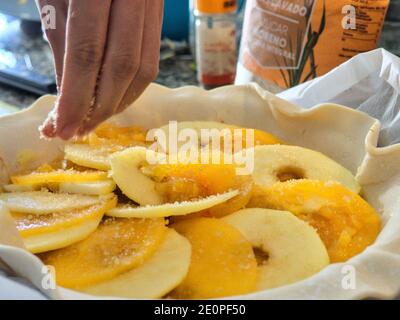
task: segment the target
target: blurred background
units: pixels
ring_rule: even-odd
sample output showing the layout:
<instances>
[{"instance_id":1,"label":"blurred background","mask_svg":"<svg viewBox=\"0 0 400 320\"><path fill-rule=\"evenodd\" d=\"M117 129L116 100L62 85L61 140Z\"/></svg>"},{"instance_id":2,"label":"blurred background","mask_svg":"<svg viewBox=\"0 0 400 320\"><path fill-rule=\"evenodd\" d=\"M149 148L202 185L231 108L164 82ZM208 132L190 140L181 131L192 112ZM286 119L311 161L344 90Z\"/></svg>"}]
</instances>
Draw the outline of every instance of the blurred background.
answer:
<instances>
[{"instance_id":1,"label":"blurred background","mask_svg":"<svg viewBox=\"0 0 400 320\"><path fill-rule=\"evenodd\" d=\"M51 51L43 36L40 23L40 18L34 0L0 0L0 115L16 107L25 107L29 105L40 95L47 93L54 93L56 89ZM199 85L196 75L195 48L195 33L193 9L193 0L165 0L165 7L160 64L160 72L157 82L170 87L177 87L185 85ZM380 42L381 46L400 56L400 0L392 0ZM234 23L237 24L236 41L240 41L241 29L245 0L237 2L237 9L233 15Z\"/></svg>"}]
</instances>

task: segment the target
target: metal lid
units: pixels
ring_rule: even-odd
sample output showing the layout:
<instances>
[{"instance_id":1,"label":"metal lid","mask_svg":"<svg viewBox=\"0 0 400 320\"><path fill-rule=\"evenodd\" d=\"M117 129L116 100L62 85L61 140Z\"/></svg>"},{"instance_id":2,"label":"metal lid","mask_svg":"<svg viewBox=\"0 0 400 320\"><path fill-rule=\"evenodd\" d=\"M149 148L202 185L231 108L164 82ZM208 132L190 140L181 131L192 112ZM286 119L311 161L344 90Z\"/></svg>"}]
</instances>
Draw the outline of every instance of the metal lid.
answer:
<instances>
[{"instance_id":1,"label":"metal lid","mask_svg":"<svg viewBox=\"0 0 400 320\"><path fill-rule=\"evenodd\" d=\"M195 8L199 13L210 14L218 14L231 13L236 11L237 9L237 0L195 0Z\"/></svg>"}]
</instances>

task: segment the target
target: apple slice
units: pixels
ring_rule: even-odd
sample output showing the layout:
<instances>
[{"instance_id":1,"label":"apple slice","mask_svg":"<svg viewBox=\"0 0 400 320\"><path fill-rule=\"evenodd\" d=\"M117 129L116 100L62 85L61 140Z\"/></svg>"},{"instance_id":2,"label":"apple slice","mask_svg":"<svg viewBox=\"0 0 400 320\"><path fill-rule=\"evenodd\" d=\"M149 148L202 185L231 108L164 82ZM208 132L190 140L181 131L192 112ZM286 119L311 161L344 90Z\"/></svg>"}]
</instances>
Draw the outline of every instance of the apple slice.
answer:
<instances>
[{"instance_id":1,"label":"apple slice","mask_svg":"<svg viewBox=\"0 0 400 320\"><path fill-rule=\"evenodd\" d=\"M70 288L80 288L84 287L112 279L121 274L141 265L152 256L159 247L163 240L167 230L164 219L114 219L110 218L103 221L94 233L85 239L68 247L42 254L39 256L45 264L54 266L57 277L56 281L58 285Z\"/></svg>"},{"instance_id":2,"label":"apple slice","mask_svg":"<svg viewBox=\"0 0 400 320\"><path fill-rule=\"evenodd\" d=\"M233 198L239 194L239 190L234 190L229 192L221 194L210 196L199 200L187 201L166 204L158 205L138 206L136 207L128 205L121 205L108 211L107 216L130 218L154 218L159 217L180 216L204 210L223 203Z\"/></svg>"},{"instance_id":3,"label":"apple slice","mask_svg":"<svg viewBox=\"0 0 400 320\"><path fill-rule=\"evenodd\" d=\"M92 182L101 180L107 178L107 173L100 171L77 171L72 169L66 170L59 169L47 172L33 172L29 174L25 175L12 176L11 180L14 184L21 185L29 185L44 184L66 182Z\"/></svg>"},{"instance_id":4,"label":"apple slice","mask_svg":"<svg viewBox=\"0 0 400 320\"><path fill-rule=\"evenodd\" d=\"M210 137L205 141L201 141L201 130L209 130L210 136L217 135L214 139L220 137L222 133L225 134L229 133L232 140L231 144L233 147L234 141L233 133L242 131L242 146L246 147L247 144L246 139L246 135L245 131L247 128L240 127L235 125L231 125L223 123L212 121L183 121L177 123L176 129L178 134L184 130L189 129L195 132L198 138L198 145L203 147L209 144ZM267 132L261 130L248 128L248 129L253 130L254 135L254 139L253 144L249 147L253 147L256 145L261 145L280 144L283 142L273 135ZM159 128L159 130L162 130L166 138L166 141L169 141L170 131L169 123ZM184 144L185 142L178 141L178 148ZM168 147L166 151L164 152L169 152Z\"/></svg>"},{"instance_id":5,"label":"apple slice","mask_svg":"<svg viewBox=\"0 0 400 320\"><path fill-rule=\"evenodd\" d=\"M251 244L260 258L258 263L259 275L257 290L263 290L277 287L296 282L309 277L318 272L329 264L329 257L325 247L317 232L312 227L289 212L261 209L244 209L233 214L225 217L221 220L227 223L238 229Z\"/></svg>"},{"instance_id":6,"label":"apple slice","mask_svg":"<svg viewBox=\"0 0 400 320\"><path fill-rule=\"evenodd\" d=\"M3 190L7 192L23 192L32 191L36 191L40 190L41 186L42 185L22 185L12 184L2 185Z\"/></svg>"},{"instance_id":7,"label":"apple slice","mask_svg":"<svg viewBox=\"0 0 400 320\"><path fill-rule=\"evenodd\" d=\"M117 202L116 196L111 198L102 200L97 204L84 209L45 215L37 215L12 213L18 229L24 241L26 248L33 253L39 253L53 250L65 247L84 239L96 230L105 212L115 206Z\"/></svg>"},{"instance_id":8,"label":"apple slice","mask_svg":"<svg viewBox=\"0 0 400 320\"><path fill-rule=\"evenodd\" d=\"M99 203L99 197L92 196L57 193L53 193L46 191L34 191L32 192L26 192L6 193L0 194L0 200L5 202L10 211L15 212L25 213L38 215L54 213L82 208L94 205Z\"/></svg>"},{"instance_id":9,"label":"apple slice","mask_svg":"<svg viewBox=\"0 0 400 320\"><path fill-rule=\"evenodd\" d=\"M275 183L290 180L307 179L325 181L335 181L340 183L356 193L360 192L360 186L351 172L333 160L319 152L312 150L296 146L282 145L269 145L267 146L257 146L254 150L254 170L252 174L255 184L262 187L270 187Z\"/></svg>"},{"instance_id":10,"label":"apple slice","mask_svg":"<svg viewBox=\"0 0 400 320\"><path fill-rule=\"evenodd\" d=\"M103 195L111 193L115 190L116 186L115 182L111 179L106 179L101 181L82 183L75 183L73 182L69 183L67 182L59 184L59 192L66 193L78 194L91 195Z\"/></svg>"},{"instance_id":11,"label":"apple slice","mask_svg":"<svg viewBox=\"0 0 400 320\"><path fill-rule=\"evenodd\" d=\"M326 246L331 262L343 262L360 253L375 241L381 229L381 218L377 211L366 201L356 193L346 188L338 182L332 181L328 182L304 179L276 183L270 187L257 190L246 207L253 208L264 208L289 211L315 228Z\"/></svg>"},{"instance_id":12,"label":"apple slice","mask_svg":"<svg viewBox=\"0 0 400 320\"><path fill-rule=\"evenodd\" d=\"M105 147L101 148L92 147L86 144L67 144L64 149L66 159L76 164L84 167L107 171L110 169L109 156L115 151Z\"/></svg>"},{"instance_id":13,"label":"apple slice","mask_svg":"<svg viewBox=\"0 0 400 320\"><path fill-rule=\"evenodd\" d=\"M52 190L54 189L62 193L82 194L87 195L103 195L111 193L115 190L116 186L115 182L111 179L106 179L93 182L69 182L53 183L49 184ZM3 186L4 191L9 192L19 192L38 191L42 188L48 184L34 184L28 185L8 184Z\"/></svg>"},{"instance_id":14,"label":"apple slice","mask_svg":"<svg viewBox=\"0 0 400 320\"><path fill-rule=\"evenodd\" d=\"M110 296L126 298L136 298L151 299L163 297L181 283L186 276L189 268L191 257L191 246L188 240L172 229L168 229L165 238L155 253L144 264L105 282L103 282L81 289L84 293L101 296Z\"/></svg>"},{"instance_id":15,"label":"apple slice","mask_svg":"<svg viewBox=\"0 0 400 320\"><path fill-rule=\"evenodd\" d=\"M112 177L120 189L127 197L141 205L159 205L163 203L163 198L161 194L156 191L156 182L141 172L140 167L147 164L147 156L152 157L165 157L165 155L159 154L151 150L141 147L133 147L116 153L111 156L111 173Z\"/></svg>"},{"instance_id":16,"label":"apple slice","mask_svg":"<svg viewBox=\"0 0 400 320\"><path fill-rule=\"evenodd\" d=\"M183 281L171 294L172 298L191 299L201 299L223 297L244 294L254 291L256 288L258 272L256 259L249 241L235 228L219 219L211 218L195 218L188 220L179 222L172 225L176 231L187 238L191 244L192 248L192 255L191 262L187 276Z\"/></svg>"}]
</instances>

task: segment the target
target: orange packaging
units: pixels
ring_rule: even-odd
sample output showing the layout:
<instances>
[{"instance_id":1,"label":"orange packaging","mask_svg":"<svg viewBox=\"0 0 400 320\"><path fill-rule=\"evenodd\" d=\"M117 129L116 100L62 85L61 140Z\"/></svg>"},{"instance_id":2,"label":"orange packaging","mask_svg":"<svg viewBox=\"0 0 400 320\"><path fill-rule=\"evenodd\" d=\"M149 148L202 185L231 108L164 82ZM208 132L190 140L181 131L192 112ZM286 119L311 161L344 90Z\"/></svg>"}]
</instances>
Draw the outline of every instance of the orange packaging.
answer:
<instances>
[{"instance_id":1,"label":"orange packaging","mask_svg":"<svg viewBox=\"0 0 400 320\"><path fill-rule=\"evenodd\" d=\"M236 83L242 83L252 81L258 82L269 90L275 92L292 87L327 73L335 67L356 55L376 48L380 35L390 0L247 0L241 51L240 55Z\"/></svg>"}]
</instances>

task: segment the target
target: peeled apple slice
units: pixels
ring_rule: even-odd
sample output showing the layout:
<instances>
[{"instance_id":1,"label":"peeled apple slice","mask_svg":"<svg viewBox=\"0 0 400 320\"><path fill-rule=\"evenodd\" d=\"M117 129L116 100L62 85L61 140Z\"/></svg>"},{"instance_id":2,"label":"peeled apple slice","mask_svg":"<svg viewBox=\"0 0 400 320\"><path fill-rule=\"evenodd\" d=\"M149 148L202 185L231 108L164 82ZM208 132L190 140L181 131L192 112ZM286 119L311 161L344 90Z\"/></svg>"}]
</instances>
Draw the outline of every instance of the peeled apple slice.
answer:
<instances>
[{"instance_id":1,"label":"peeled apple slice","mask_svg":"<svg viewBox=\"0 0 400 320\"><path fill-rule=\"evenodd\" d=\"M73 183L75 182L69 183L67 182L59 184L59 192L66 193L78 194L91 195L103 195L111 193L115 190L116 186L115 182L111 179L106 179L100 181L84 183Z\"/></svg>"},{"instance_id":2,"label":"peeled apple slice","mask_svg":"<svg viewBox=\"0 0 400 320\"><path fill-rule=\"evenodd\" d=\"M163 193L160 187L163 183L163 179L177 179L182 182L192 182L198 186L200 193L193 197L188 196L190 200L196 201L196 199L213 195L222 194L231 190L235 189L236 177L234 165L194 164L172 164L148 165L148 159L156 159L166 161L167 155L158 153L141 147L134 147L114 154L111 158L112 173L112 177L118 186L125 195L142 206L151 205L160 205L166 203L180 203L185 201L177 194ZM178 185L171 184L171 188L177 187ZM176 196L175 201L173 196ZM210 198L214 200L217 198Z\"/></svg>"},{"instance_id":3,"label":"peeled apple slice","mask_svg":"<svg viewBox=\"0 0 400 320\"><path fill-rule=\"evenodd\" d=\"M152 205L135 207L127 205L121 205L108 211L107 216L130 218L154 218L159 217L180 216L207 209L213 207L231 199L239 194L239 191L235 190L225 193L211 196L198 200L173 203L150 206Z\"/></svg>"},{"instance_id":4,"label":"peeled apple slice","mask_svg":"<svg viewBox=\"0 0 400 320\"><path fill-rule=\"evenodd\" d=\"M16 223L17 228L24 241L26 248L33 253L39 253L53 250L65 247L84 239L96 230L105 212L115 206L117 202L116 196L111 198L102 200L99 204L97 204L84 209L59 213L44 215L21 214L13 213L13 217Z\"/></svg>"},{"instance_id":5,"label":"peeled apple slice","mask_svg":"<svg viewBox=\"0 0 400 320\"><path fill-rule=\"evenodd\" d=\"M35 191L40 190L41 186L39 185L24 185L10 184L6 184L8 185L3 185L2 188L7 192L20 192Z\"/></svg>"},{"instance_id":6,"label":"peeled apple slice","mask_svg":"<svg viewBox=\"0 0 400 320\"><path fill-rule=\"evenodd\" d=\"M183 281L171 294L172 298L193 299L200 299L222 297L244 294L255 291L257 282L257 263L251 245L239 231L227 223L217 219L211 218L197 218L183 221L172 225L175 230L188 239L192 247L192 255L191 262L187 276Z\"/></svg>"},{"instance_id":7,"label":"peeled apple slice","mask_svg":"<svg viewBox=\"0 0 400 320\"><path fill-rule=\"evenodd\" d=\"M164 156L142 147L133 147L120 152L116 153L111 156L111 170L112 177L120 189L127 197L141 205L159 205L163 203L163 196L156 191L156 183L150 178L141 172L140 167L147 164L147 156Z\"/></svg>"},{"instance_id":8,"label":"peeled apple slice","mask_svg":"<svg viewBox=\"0 0 400 320\"><path fill-rule=\"evenodd\" d=\"M98 171L77 171L72 169L66 170L58 169L60 170L56 170L48 172L34 172L26 175L12 176L11 180L14 184L21 185L27 185L44 184L66 182L91 182L101 180L107 178L107 173Z\"/></svg>"},{"instance_id":9,"label":"peeled apple slice","mask_svg":"<svg viewBox=\"0 0 400 320\"><path fill-rule=\"evenodd\" d=\"M84 287L112 279L121 274L141 265L153 255L164 239L167 230L164 219L115 219L109 218L101 223L97 230L84 240L74 244L65 248L42 254L39 256L46 265L51 265L55 268L57 277L56 280L58 285L70 288L80 288Z\"/></svg>"},{"instance_id":10,"label":"peeled apple slice","mask_svg":"<svg viewBox=\"0 0 400 320\"><path fill-rule=\"evenodd\" d=\"M246 134L245 132L246 128L242 128L238 126L212 121L183 121L177 123L177 135L183 130L188 129L195 131L199 140L199 145L204 146L210 143L209 139L205 141L201 141L201 130L209 130L210 135L218 134L218 138L222 134L222 130L226 129L229 130L232 138L232 143L234 140L233 134L239 130L242 130L242 146L245 147L247 143L246 142ZM252 129L248 129L253 130L254 134L254 145L250 147L257 145L261 145L278 144L282 143L278 138L271 134L262 130ZM158 128L164 132L167 142L169 138L169 124L168 124ZM178 148L186 142L178 142ZM218 130L221 132L215 131L217 132L210 131L214 129ZM164 150L167 152L169 150Z\"/></svg>"},{"instance_id":11,"label":"peeled apple slice","mask_svg":"<svg viewBox=\"0 0 400 320\"><path fill-rule=\"evenodd\" d=\"M296 146L282 145L271 145L267 146L257 146L254 150L254 170L252 175L256 185L263 187L267 187L271 186L275 183L295 179L306 179L326 181L335 181L340 183L356 193L360 193L360 187L351 172L339 164L321 153L308 149Z\"/></svg>"},{"instance_id":12,"label":"peeled apple slice","mask_svg":"<svg viewBox=\"0 0 400 320\"><path fill-rule=\"evenodd\" d=\"M0 200L5 202L10 211L14 212L34 214L34 215L38 215L54 213L82 208L94 205L99 203L99 197L82 195L78 195L58 193L53 193L46 191L34 191L32 192L26 192L6 193L0 194Z\"/></svg>"},{"instance_id":13,"label":"peeled apple slice","mask_svg":"<svg viewBox=\"0 0 400 320\"><path fill-rule=\"evenodd\" d=\"M232 125L228 125L223 123L211 121L183 121L177 123L176 130L177 128L177 135L185 129L190 129L194 131L197 135L198 139L198 146L201 146L201 129L207 129L209 130L216 129L218 130L239 128L239 127ZM170 133L170 128L168 124L159 128L164 134L168 144ZM186 142L177 141L178 148L182 146ZM167 144L167 150L162 150L168 153L170 151Z\"/></svg>"},{"instance_id":14,"label":"peeled apple slice","mask_svg":"<svg viewBox=\"0 0 400 320\"><path fill-rule=\"evenodd\" d=\"M233 214L223 218L222 221L231 225L239 230L255 249L261 251L267 259L261 262L258 267L259 271L257 290L263 290L278 287L299 281L309 277L316 273L329 264L329 257L326 249L322 241L315 230L305 222L299 219L289 212L264 209L244 209Z\"/></svg>"},{"instance_id":15,"label":"peeled apple slice","mask_svg":"<svg viewBox=\"0 0 400 320\"><path fill-rule=\"evenodd\" d=\"M66 159L76 164L84 167L91 168L99 170L108 171L110 168L109 158L113 151L108 148L100 148L92 147L86 144L67 144L64 149Z\"/></svg>"},{"instance_id":16,"label":"peeled apple slice","mask_svg":"<svg viewBox=\"0 0 400 320\"><path fill-rule=\"evenodd\" d=\"M277 183L254 194L247 207L254 208L265 208L289 211L315 228L327 248L331 262L343 262L361 252L375 241L381 229L381 220L379 215L372 206L356 193L333 181L326 182L311 180L293 180Z\"/></svg>"},{"instance_id":17,"label":"peeled apple slice","mask_svg":"<svg viewBox=\"0 0 400 320\"><path fill-rule=\"evenodd\" d=\"M191 246L188 240L172 229L168 229L165 238L156 251L146 262L140 266L130 270L110 280L103 282L81 289L84 293L101 296L110 296L126 298L145 298L143 299L161 298L172 290L181 283L186 276L189 268L191 257Z\"/></svg>"}]
</instances>

